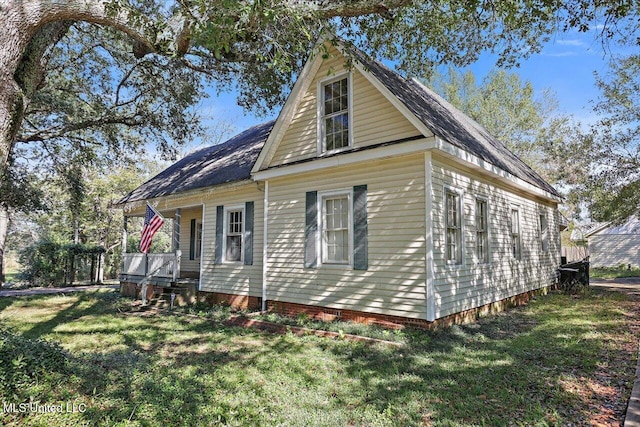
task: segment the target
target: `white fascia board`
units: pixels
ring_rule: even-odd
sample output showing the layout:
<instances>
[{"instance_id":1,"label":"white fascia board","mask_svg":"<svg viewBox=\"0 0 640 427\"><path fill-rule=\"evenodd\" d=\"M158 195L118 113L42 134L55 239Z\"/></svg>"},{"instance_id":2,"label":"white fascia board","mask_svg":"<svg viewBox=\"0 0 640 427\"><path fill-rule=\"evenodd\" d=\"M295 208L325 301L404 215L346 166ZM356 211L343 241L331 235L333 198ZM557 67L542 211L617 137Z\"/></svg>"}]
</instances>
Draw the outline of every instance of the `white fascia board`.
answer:
<instances>
[{"instance_id":1,"label":"white fascia board","mask_svg":"<svg viewBox=\"0 0 640 427\"><path fill-rule=\"evenodd\" d=\"M161 210L172 209L177 207L182 208L196 207L202 204L205 198L212 196L216 192L228 190L233 190L250 185L257 185L250 179L243 179L245 180L231 182L214 186L204 187L167 195L146 199L132 201L113 206L113 208L120 208L124 210L125 214L149 203L155 208ZM189 204L181 204L179 199L186 199L195 196L201 196L198 200ZM142 216L145 216L143 211Z\"/></svg>"},{"instance_id":2,"label":"white fascia board","mask_svg":"<svg viewBox=\"0 0 640 427\"><path fill-rule=\"evenodd\" d=\"M321 158L308 161L287 166L282 166L257 172L253 174L253 179L259 181L320 170L335 167L399 156L423 152L431 149L435 147L435 137L430 137L414 141L397 143L386 146L350 153L341 154L326 158Z\"/></svg>"},{"instance_id":3,"label":"white fascia board","mask_svg":"<svg viewBox=\"0 0 640 427\"><path fill-rule=\"evenodd\" d=\"M583 237L586 239L591 237L599 233L607 228L611 225L611 222L606 222L601 225L588 232L583 234Z\"/></svg>"},{"instance_id":4,"label":"white fascia board","mask_svg":"<svg viewBox=\"0 0 640 427\"><path fill-rule=\"evenodd\" d=\"M482 171L509 183L509 184L527 192L532 193L538 196L559 203L563 202L561 198L525 181L485 160L458 147L436 136L435 149L459 161L466 166Z\"/></svg>"},{"instance_id":5,"label":"white fascia board","mask_svg":"<svg viewBox=\"0 0 640 427\"><path fill-rule=\"evenodd\" d=\"M310 58L306 63L296 81L292 90L279 114L275 124L266 141L252 169L252 173L257 172L270 162L276 150L286 131L289 127L298 108L311 83L322 63L322 55L317 51L314 58Z\"/></svg>"}]
</instances>

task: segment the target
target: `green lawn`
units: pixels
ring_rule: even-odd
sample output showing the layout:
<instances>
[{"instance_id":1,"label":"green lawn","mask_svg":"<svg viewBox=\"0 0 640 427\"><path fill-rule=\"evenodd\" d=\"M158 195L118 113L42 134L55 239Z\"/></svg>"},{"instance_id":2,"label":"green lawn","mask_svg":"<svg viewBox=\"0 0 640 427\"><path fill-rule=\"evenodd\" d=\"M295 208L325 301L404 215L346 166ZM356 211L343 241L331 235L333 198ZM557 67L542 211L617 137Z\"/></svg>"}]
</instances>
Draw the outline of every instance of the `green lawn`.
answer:
<instances>
[{"instance_id":1,"label":"green lawn","mask_svg":"<svg viewBox=\"0 0 640 427\"><path fill-rule=\"evenodd\" d=\"M579 297L555 294L537 298L525 307L482 319L478 323L439 331L407 334L404 348L306 336L277 335L224 326L204 318L129 312L130 302L110 292L0 299L0 327L11 331L0 348L0 399L5 403L39 402L43 405L63 405L63 413L2 413L1 425L69 426L74 425L188 426L195 425L276 425L297 426L323 425L409 426L584 425L589 424L620 425L634 375L637 340L629 328L638 318L638 303L627 300L623 294L595 293ZM19 388L10 382L14 364L34 370ZM61 343L62 349L33 340L41 338Z\"/></svg>"},{"instance_id":2,"label":"green lawn","mask_svg":"<svg viewBox=\"0 0 640 427\"><path fill-rule=\"evenodd\" d=\"M626 267L601 267L597 268L591 268L589 272L590 274L590 278L599 279L612 279L617 278L636 277L640 277L640 268L634 267L630 269Z\"/></svg>"}]
</instances>

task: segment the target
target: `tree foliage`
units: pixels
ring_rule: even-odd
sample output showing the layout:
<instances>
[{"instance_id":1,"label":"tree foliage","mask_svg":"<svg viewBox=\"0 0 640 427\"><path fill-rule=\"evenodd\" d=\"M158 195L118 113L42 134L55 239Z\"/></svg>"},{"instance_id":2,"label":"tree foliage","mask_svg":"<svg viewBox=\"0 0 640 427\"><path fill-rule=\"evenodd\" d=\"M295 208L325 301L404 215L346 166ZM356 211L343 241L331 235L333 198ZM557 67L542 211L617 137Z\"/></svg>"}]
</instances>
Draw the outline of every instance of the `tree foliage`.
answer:
<instances>
[{"instance_id":1,"label":"tree foliage","mask_svg":"<svg viewBox=\"0 0 640 427\"><path fill-rule=\"evenodd\" d=\"M171 153L173 143L190 138L193 128L185 132L189 108L201 92L193 74L186 73L179 65L208 76L220 89L236 88L241 106L264 111L283 101L293 80L320 34L334 34L343 37L378 59L392 59L407 75L428 75L438 63L469 64L485 52L497 53L499 65L511 65L539 50L556 30L601 28L598 36L604 43L613 40L640 45L637 35L639 5L632 2L577 0L545 0L498 2L381 0L261 0L257 1L227 0L212 2L208 0L143 1L137 0L0 0L0 131L0 218L5 218L9 205L20 204L16 194L32 187L19 186L20 164L16 164L16 141L27 142L27 159L34 142L42 142L47 161L54 162L61 156L82 162L115 157L149 138ZM67 74L55 65L58 60L74 62L80 74ZM103 78L104 72L112 66L122 67L122 73L112 80ZM157 121L139 115L133 105L156 113ZM100 52L100 58L86 62L82 53L88 47L91 53ZM139 90L146 80L172 83ZM103 84L117 86L111 96L105 96ZM74 22L86 22L114 30L100 30ZM78 98L65 96L76 89L85 93ZM72 28L65 46L57 43ZM0 232L0 265L5 240ZM150 127L136 127L143 122ZM50 83L43 86L47 75ZM70 144L57 144L62 139Z\"/></svg>"},{"instance_id":2,"label":"tree foliage","mask_svg":"<svg viewBox=\"0 0 640 427\"><path fill-rule=\"evenodd\" d=\"M36 92L25 111L25 119L17 137L18 144L34 149L32 153L49 159L68 158L70 153L83 156L83 161L113 162L143 154L146 149L154 146L168 157L172 159L178 146L201 136L204 132L195 107L205 95L202 76L185 67L177 60L156 55L151 55L138 59L128 50L128 42L122 34L107 28L81 23L72 25L65 37L45 55L45 80L41 89Z\"/></svg>"},{"instance_id":3,"label":"tree foliage","mask_svg":"<svg viewBox=\"0 0 640 427\"><path fill-rule=\"evenodd\" d=\"M601 95L593 110L602 118L592 126L591 133L593 147L591 154L594 163L589 179L582 188L582 196L588 203L592 217L599 221L610 220L620 223L640 210L640 55L636 54L627 57L614 59L611 63L609 75L597 75L597 85L600 90Z\"/></svg>"},{"instance_id":4,"label":"tree foliage","mask_svg":"<svg viewBox=\"0 0 640 427\"><path fill-rule=\"evenodd\" d=\"M43 202L46 206L46 211L15 212L9 237L9 244L23 253L22 259L27 279L33 282L49 284L48 279L54 284L53 278L63 278L66 266L65 262L57 263L56 259L67 260L62 252L68 247L86 246L103 248L105 255L102 259L105 277L116 277L120 269L123 215L120 209L111 209L111 205L161 169L161 165L155 162L143 161L139 164L119 167L103 167L102 171L98 167L85 166L77 170L82 189L80 198L70 190L71 183L61 174L53 173L38 183L45 194ZM55 247L61 254L57 258L41 251L42 247L47 248ZM132 224L132 238L140 237L135 233L143 228L140 224ZM158 237L156 244L170 244L170 238L166 236L162 242ZM157 245L152 249L159 250Z\"/></svg>"},{"instance_id":5,"label":"tree foliage","mask_svg":"<svg viewBox=\"0 0 640 427\"><path fill-rule=\"evenodd\" d=\"M580 130L580 124L571 117L558 111L558 105L554 93L547 89L538 95L529 81L522 81L518 74L501 70L494 70L485 77L482 82L478 82L471 71L462 72L450 67L446 75L437 74L432 77L429 84L446 99L480 124L550 183L567 188L585 179L587 171L584 161L576 153L583 153L584 138Z\"/></svg>"}]
</instances>

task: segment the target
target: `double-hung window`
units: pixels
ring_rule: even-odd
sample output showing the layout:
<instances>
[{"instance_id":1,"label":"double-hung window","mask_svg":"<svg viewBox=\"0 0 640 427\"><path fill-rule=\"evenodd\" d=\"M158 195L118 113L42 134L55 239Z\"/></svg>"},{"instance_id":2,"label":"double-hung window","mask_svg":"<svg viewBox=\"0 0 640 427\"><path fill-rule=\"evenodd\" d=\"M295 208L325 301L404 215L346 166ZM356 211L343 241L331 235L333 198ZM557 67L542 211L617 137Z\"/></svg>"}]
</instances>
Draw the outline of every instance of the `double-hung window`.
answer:
<instances>
[{"instance_id":1,"label":"double-hung window","mask_svg":"<svg viewBox=\"0 0 640 427\"><path fill-rule=\"evenodd\" d=\"M548 224L546 215L540 213L539 220L540 229L541 249L543 252L547 252L549 248Z\"/></svg>"},{"instance_id":2,"label":"double-hung window","mask_svg":"<svg viewBox=\"0 0 640 427\"><path fill-rule=\"evenodd\" d=\"M243 259L243 240L244 224L243 220L244 214L244 208L231 208L225 209L225 213L224 260L227 262L241 262Z\"/></svg>"},{"instance_id":3,"label":"double-hung window","mask_svg":"<svg viewBox=\"0 0 640 427\"><path fill-rule=\"evenodd\" d=\"M511 247L512 254L515 259L521 259L521 240L519 210L518 208L511 208Z\"/></svg>"},{"instance_id":4,"label":"double-hung window","mask_svg":"<svg viewBox=\"0 0 640 427\"><path fill-rule=\"evenodd\" d=\"M203 229L203 225L201 221L197 221L196 226L196 231L195 252L195 258L198 259L201 257L202 241Z\"/></svg>"},{"instance_id":5,"label":"double-hung window","mask_svg":"<svg viewBox=\"0 0 640 427\"><path fill-rule=\"evenodd\" d=\"M477 261L481 263L485 263L489 262L488 239L488 220L487 201L482 199L476 199L476 251Z\"/></svg>"},{"instance_id":6,"label":"double-hung window","mask_svg":"<svg viewBox=\"0 0 640 427\"><path fill-rule=\"evenodd\" d=\"M322 216L321 215L322 224L321 228L322 232L322 262L333 264L348 264L351 260L351 228L350 193L344 193L342 194L324 195L321 200Z\"/></svg>"},{"instance_id":7,"label":"double-hung window","mask_svg":"<svg viewBox=\"0 0 640 427\"><path fill-rule=\"evenodd\" d=\"M461 217L460 194L450 190L445 190L445 204L446 252L446 259L448 264L462 264L462 259L461 236L462 235L461 222Z\"/></svg>"},{"instance_id":8,"label":"double-hung window","mask_svg":"<svg viewBox=\"0 0 640 427\"><path fill-rule=\"evenodd\" d=\"M254 220L254 213L255 209L253 201L248 201L241 205L231 206L217 205L215 212L215 231L214 264L218 265L226 263L241 263L245 265L253 265Z\"/></svg>"},{"instance_id":9,"label":"double-hung window","mask_svg":"<svg viewBox=\"0 0 640 427\"><path fill-rule=\"evenodd\" d=\"M320 96L319 103L320 109L319 113L320 119L320 139L319 143L321 152L330 152L342 149L351 145L350 140L350 94L349 75L343 75L336 78L326 81L320 83Z\"/></svg>"},{"instance_id":10,"label":"double-hung window","mask_svg":"<svg viewBox=\"0 0 640 427\"><path fill-rule=\"evenodd\" d=\"M304 268L318 268L324 266L346 268L351 267L355 270L368 270L368 243L367 198L368 190L367 185L357 185L349 189L326 191L307 191L305 197Z\"/></svg>"}]
</instances>

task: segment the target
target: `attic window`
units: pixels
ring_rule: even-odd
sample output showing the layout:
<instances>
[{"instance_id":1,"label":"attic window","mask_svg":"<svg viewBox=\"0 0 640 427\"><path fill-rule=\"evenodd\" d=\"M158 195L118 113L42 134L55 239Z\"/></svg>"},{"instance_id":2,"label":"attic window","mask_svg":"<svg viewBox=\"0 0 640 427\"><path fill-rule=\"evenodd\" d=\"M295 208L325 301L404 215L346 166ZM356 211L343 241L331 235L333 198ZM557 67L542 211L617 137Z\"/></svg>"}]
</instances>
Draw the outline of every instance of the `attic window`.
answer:
<instances>
[{"instance_id":1,"label":"attic window","mask_svg":"<svg viewBox=\"0 0 640 427\"><path fill-rule=\"evenodd\" d=\"M321 82L320 87L319 117L321 117L320 126L320 153L336 151L350 146L350 88L349 75L342 75L342 76Z\"/></svg>"}]
</instances>

